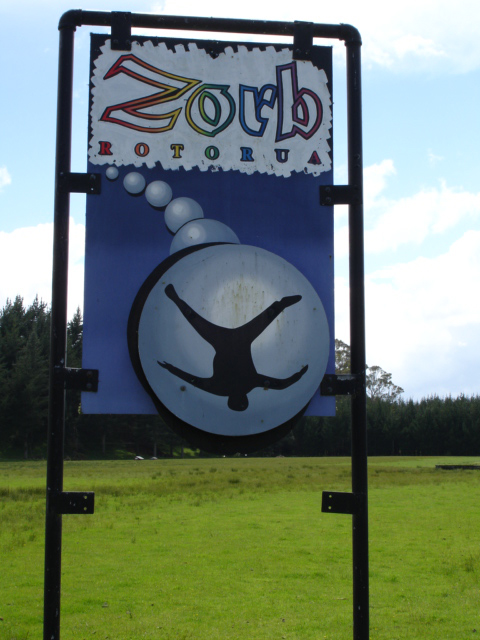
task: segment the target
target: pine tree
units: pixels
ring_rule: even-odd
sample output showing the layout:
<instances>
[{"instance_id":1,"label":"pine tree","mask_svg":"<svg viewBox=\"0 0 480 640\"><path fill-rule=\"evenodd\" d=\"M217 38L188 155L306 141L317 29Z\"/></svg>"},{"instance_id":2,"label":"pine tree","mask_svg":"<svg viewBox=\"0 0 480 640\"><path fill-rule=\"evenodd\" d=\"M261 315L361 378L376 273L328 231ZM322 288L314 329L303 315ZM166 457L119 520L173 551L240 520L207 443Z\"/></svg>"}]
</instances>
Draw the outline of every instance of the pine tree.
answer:
<instances>
[{"instance_id":1,"label":"pine tree","mask_svg":"<svg viewBox=\"0 0 480 640\"><path fill-rule=\"evenodd\" d=\"M65 420L65 429L66 447L70 455L77 458L85 446L82 442L80 425L81 423L81 392L77 390L67 390L66 395ZM66 362L68 367L73 368L81 368L82 362L83 320L80 309L78 307L72 319L67 325L67 353Z\"/></svg>"},{"instance_id":2,"label":"pine tree","mask_svg":"<svg viewBox=\"0 0 480 640\"><path fill-rule=\"evenodd\" d=\"M77 309L72 319L67 326L67 366L77 368L81 367L82 353L83 329L83 318L79 307Z\"/></svg>"},{"instance_id":3,"label":"pine tree","mask_svg":"<svg viewBox=\"0 0 480 640\"><path fill-rule=\"evenodd\" d=\"M25 327L24 319L25 315L25 310L23 304L23 298L17 295L13 304L8 298L5 305L0 314L0 358L3 362L7 370L11 370L21 350L24 346L26 342Z\"/></svg>"},{"instance_id":4,"label":"pine tree","mask_svg":"<svg viewBox=\"0 0 480 640\"><path fill-rule=\"evenodd\" d=\"M32 446L41 447L45 444L48 395L48 358L50 315L46 304L36 298L29 308L25 310L22 297L17 295L13 303L8 299L0 314L0 428L1 448L18 450L22 447L24 457L29 457Z\"/></svg>"},{"instance_id":5,"label":"pine tree","mask_svg":"<svg viewBox=\"0 0 480 640\"><path fill-rule=\"evenodd\" d=\"M27 460L33 447L44 448L46 437L46 431L48 400L48 360L41 347L41 343L34 329L30 335L25 345L21 350L12 369L7 386L8 391L4 411L6 429L9 435L11 446L15 449L22 447L24 456Z\"/></svg>"}]
</instances>

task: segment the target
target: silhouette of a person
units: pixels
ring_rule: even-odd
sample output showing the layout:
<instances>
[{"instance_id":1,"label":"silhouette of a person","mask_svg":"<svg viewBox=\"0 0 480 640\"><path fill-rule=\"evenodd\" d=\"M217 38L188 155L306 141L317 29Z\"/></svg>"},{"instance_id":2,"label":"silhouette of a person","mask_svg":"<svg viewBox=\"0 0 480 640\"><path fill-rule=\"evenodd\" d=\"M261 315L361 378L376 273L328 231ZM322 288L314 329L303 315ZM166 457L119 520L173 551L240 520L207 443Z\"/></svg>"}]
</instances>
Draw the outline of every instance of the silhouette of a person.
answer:
<instances>
[{"instance_id":1,"label":"silhouette of a person","mask_svg":"<svg viewBox=\"0 0 480 640\"><path fill-rule=\"evenodd\" d=\"M235 411L245 411L249 404L247 394L257 387L280 390L289 387L300 379L308 369L308 365L303 366L299 371L284 379L275 378L257 373L251 353L252 343L284 309L295 304L301 300L301 295L288 296L276 301L249 322L237 328L225 328L212 323L201 316L179 297L173 285L169 284L165 289L165 293L176 305L186 319L202 338L214 348L215 354L213 361L213 375L208 378L199 377L188 373L169 363L157 361L159 365L178 377L198 388L215 395L228 397L228 407Z\"/></svg>"}]
</instances>

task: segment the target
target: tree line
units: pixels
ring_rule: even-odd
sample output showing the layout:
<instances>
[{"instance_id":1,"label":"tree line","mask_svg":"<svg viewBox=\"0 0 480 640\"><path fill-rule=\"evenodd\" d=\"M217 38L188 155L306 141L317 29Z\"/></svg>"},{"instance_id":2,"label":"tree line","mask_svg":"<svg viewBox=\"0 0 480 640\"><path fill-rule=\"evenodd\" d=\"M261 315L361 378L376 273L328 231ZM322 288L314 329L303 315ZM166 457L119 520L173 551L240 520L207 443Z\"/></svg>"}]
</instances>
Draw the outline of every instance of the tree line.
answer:
<instances>
[{"instance_id":1,"label":"tree line","mask_svg":"<svg viewBox=\"0 0 480 640\"><path fill-rule=\"evenodd\" d=\"M46 454L48 403L48 370L50 327L50 308L36 297L31 306L25 307L22 297L17 296L14 301L8 300L0 313L0 458L43 458ZM480 455L480 396L439 397L433 396L417 401L402 398L403 389L394 384L391 375L376 365L367 368L367 413L368 447L370 455ZM189 445L168 428L159 416L105 415L84 415L81 410L80 392L68 390L66 406L65 456L77 459L96 457L168 457L181 454ZM326 456L350 456L350 398L336 397L336 417L304 417L286 437L257 455ZM67 325L67 366L81 368L83 321L79 308ZM343 341L336 340L336 370L340 375L350 371L350 348ZM207 455L197 450L194 455Z\"/></svg>"}]
</instances>

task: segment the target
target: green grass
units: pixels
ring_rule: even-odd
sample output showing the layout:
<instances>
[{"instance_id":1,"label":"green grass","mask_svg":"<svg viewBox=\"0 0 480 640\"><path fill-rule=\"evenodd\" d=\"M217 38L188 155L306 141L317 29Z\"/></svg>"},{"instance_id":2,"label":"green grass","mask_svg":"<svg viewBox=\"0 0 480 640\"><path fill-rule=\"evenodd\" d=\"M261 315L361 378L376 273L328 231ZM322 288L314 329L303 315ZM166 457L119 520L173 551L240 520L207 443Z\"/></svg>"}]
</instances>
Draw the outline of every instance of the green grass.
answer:
<instances>
[{"instance_id":1,"label":"green grass","mask_svg":"<svg viewBox=\"0 0 480 640\"><path fill-rule=\"evenodd\" d=\"M352 639L351 517L320 512L322 490L350 490L350 459L227 458L188 460L69 462L65 463L65 490L95 490L95 514L63 517L62 611L61 624L63 640L97 638L117 640L158 639ZM373 458L369 464L371 637L380 640L456 640L480 638L480 471L437 471L434 464L458 462L459 458ZM45 463L4 463L0 463L0 555L2 562L0 585L0 639L9 640L42 638ZM478 458L464 458L463 463L479 462Z\"/></svg>"}]
</instances>

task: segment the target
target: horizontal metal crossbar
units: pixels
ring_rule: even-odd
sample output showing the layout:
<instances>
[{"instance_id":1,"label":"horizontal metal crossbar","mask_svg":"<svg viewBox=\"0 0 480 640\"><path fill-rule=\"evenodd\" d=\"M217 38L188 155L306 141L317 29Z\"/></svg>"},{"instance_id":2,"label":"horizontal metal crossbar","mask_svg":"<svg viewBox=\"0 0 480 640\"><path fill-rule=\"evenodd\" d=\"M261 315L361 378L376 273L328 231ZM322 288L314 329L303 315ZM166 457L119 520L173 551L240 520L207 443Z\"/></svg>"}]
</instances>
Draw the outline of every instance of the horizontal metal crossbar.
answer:
<instances>
[{"instance_id":1,"label":"horizontal metal crossbar","mask_svg":"<svg viewBox=\"0 0 480 640\"><path fill-rule=\"evenodd\" d=\"M348 374L343 374L339 375L333 374L325 374L320 385L320 394L324 396L328 396L347 395L352 396L362 389L362 384L363 376Z\"/></svg>"},{"instance_id":2,"label":"horizontal metal crossbar","mask_svg":"<svg viewBox=\"0 0 480 640\"><path fill-rule=\"evenodd\" d=\"M322 512L330 513L347 514L353 515L355 512L355 497L353 493L342 492L324 491L322 494Z\"/></svg>"},{"instance_id":3,"label":"horizontal metal crossbar","mask_svg":"<svg viewBox=\"0 0 480 640\"><path fill-rule=\"evenodd\" d=\"M361 198L360 191L358 188L347 185L324 185L320 187L320 202L321 206L344 205L357 204L361 203Z\"/></svg>"},{"instance_id":4,"label":"horizontal metal crossbar","mask_svg":"<svg viewBox=\"0 0 480 640\"><path fill-rule=\"evenodd\" d=\"M91 195L97 195L101 193L101 174L93 173L66 173L64 174L60 174L60 181L59 179L60 188L70 193L85 193Z\"/></svg>"},{"instance_id":5,"label":"horizontal metal crossbar","mask_svg":"<svg viewBox=\"0 0 480 640\"><path fill-rule=\"evenodd\" d=\"M63 492L59 495L59 499L57 503L57 512L62 515L71 514L94 514L94 492Z\"/></svg>"},{"instance_id":6,"label":"horizontal metal crossbar","mask_svg":"<svg viewBox=\"0 0 480 640\"><path fill-rule=\"evenodd\" d=\"M98 387L99 371L95 369L79 369L64 367L54 367L55 382L59 384L63 384L65 389L74 390L78 390L86 392L98 392Z\"/></svg>"},{"instance_id":7,"label":"horizontal metal crossbar","mask_svg":"<svg viewBox=\"0 0 480 640\"><path fill-rule=\"evenodd\" d=\"M297 22L292 22L200 17L192 16L174 16L131 13L131 28L172 29L190 31L199 31L247 34L294 36ZM94 11L86 11L78 9L68 11L63 14L59 22L59 29L74 28L84 25L97 26L111 26L114 19L112 12ZM313 23L313 38L324 38L341 40L346 43L354 43L361 44L360 32L353 26L346 24L331 24Z\"/></svg>"}]
</instances>

